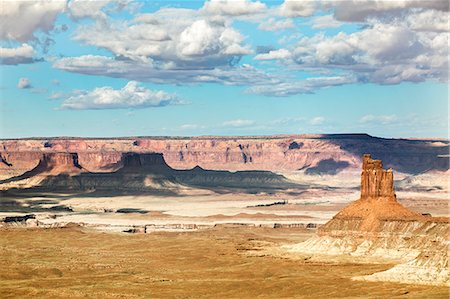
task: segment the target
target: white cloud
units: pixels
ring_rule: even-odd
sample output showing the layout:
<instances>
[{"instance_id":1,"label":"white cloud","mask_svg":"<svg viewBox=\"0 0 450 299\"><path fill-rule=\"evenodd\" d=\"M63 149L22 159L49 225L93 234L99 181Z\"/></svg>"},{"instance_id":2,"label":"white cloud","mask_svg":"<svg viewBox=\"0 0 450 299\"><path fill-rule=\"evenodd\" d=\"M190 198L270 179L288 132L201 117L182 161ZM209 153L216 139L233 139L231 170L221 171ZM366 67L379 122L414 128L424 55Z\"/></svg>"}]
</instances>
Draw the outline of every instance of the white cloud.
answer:
<instances>
[{"instance_id":1,"label":"white cloud","mask_svg":"<svg viewBox=\"0 0 450 299\"><path fill-rule=\"evenodd\" d=\"M328 6L333 8L335 18L340 21L351 22L363 22L370 18L385 18L390 16L394 18L399 16L412 9L432 9L444 11L448 11L449 7L448 0L435 0L429 1L425 0L397 0L393 1L383 0L346 0L344 1L335 1L325 2L325 7Z\"/></svg>"},{"instance_id":2,"label":"white cloud","mask_svg":"<svg viewBox=\"0 0 450 299\"><path fill-rule=\"evenodd\" d=\"M279 13L284 16L289 17L308 17L312 15L313 15L316 10L319 3L318 1L312 0L285 0L283 4L279 7Z\"/></svg>"},{"instance_id":3,"label":"white cloud","mask_svg":"<svg viewBox=\"0 0 450 299\"><path fill-rule=\"evenodd\" d=\"M353 74L362 82L370 82L382 84L397 84L405 81L420 82L432 79L448 80L447 59L447 54L443 49L446 39L448 42L448 33L437 33L429 34L416 32L402 25L384 24L377 22L363 30L349 34L341 33L331 37L320 34L310 37L305 37L300 40L293 52L293 59L302 68L340 70Z\"/></svg>"},{"instance_id":4,"label":"white cloud","mask_svg":"<svg viewBox=\"0 0 450 299\"><path fill-rule=\"evenodd\" d=\"M397 84L405 81L418 82L436 79L442 81L448 80L448 34L444 29L448 13L440 0L432 4L413 0L397 1L353 0L343 1L286 1L277 7L267 7L262 2L245 0L227 1L208 1L199 10L179 8L162 8L154 12L141 14L130 20L113 20L108 17L108 3L124 3L130 0L109 0L102 3L89 3L99 9L80 9L78 17L86 16L100 21L80 25L74 35L75 40L109 51L112 57L88 55L58 59L53 63L55 68L77 73L167 84L214 83L249 86L245 92L276 96L288 96L305 93L312 93L321 88L358 82L362 83ZM341 26L341 21L352 22L364 22L358 31L350 33L342 32L333 36L322 34L311 36L291 37L299 40L296 45L289 40L283 49L265 51L255 56L255 60L278 60L284 69L271 74L248 65L239 65L240 58L253 53L245 38L233 25L233 21L238 20L250 22L263 21L259 26L260 30L281 30L294 27L293 18L312 16L319 11L326 14L304 21L317 29ZM318 77L301 80L295 78L295 71L316 73Z\"/></svg>"},{"instance_id":5,"label":"white cloud","mask_svg":"<svg viewBox=\"0 0 450 299\"><path fill-rule=\"evenodd\" d=\"M182 58L193 56L201 56L201 57L218 55L229 56L238 56L252 53L249 49L240 45L243 40L242 34L233 29L220 26L221 27L215 26L204 20L198 20L181 32L177 46Z\"/></svg>"},{"instance_id":6,"label":"white cloud","mask_svg":"<svg viewBox=\"0 0 450 299\"><path fill-rule=\"evenodd\" d=\"M304 80L288 79L282 80L282 82L264 83L252 86L246 90L247 93L258 94L262 94L268 96L272 96L283 97L290 96L298 94L304 94L313 93L317 90L333 86L338 86L357 82L357 78L350 76L332 76L328 77L316 77L308 78Z\"/></svg>"},{"instance_id":7,"label":"white cloud","mask_svg":"<svg viewBox=\"0 0 450 299\"><path fill-rule=\"evenodd\" d=\"M57 15L65 9L66 5L66 1L50 1L37 0L33 1L1 1L0 18L1 18L0 35L0 39L24 42L36 39L34 33L39 30L46 33L53 29Z\"/></svg>"},{"instance_id":8,"label":"white cloud","mask_svg":"<svg viewBox=\"0 0 450 299\"><path fill-rule=\"evenodd\" d=\"M381 124L385 125L386 124L390 124L394 122L398 119L396 115L374 115L368 114L370 115L366 115L360 118L359 122L363 124L373 123L374 124Z\"/></svg>"},{"instance_id":9,"label":"white cloud","mask_svg":"<svg viewBox=\"0 0 450 299\"><path fill-rule=\"evenodd\" d=\"M287 96L304 93L312 93L318 89L334 86L342 85L356 82L355 78L351 76L335 76L311 78L303 80L299 80L279 75L267 74L247 64L237 67L229 67L210 69L187 70L173 69L155 69L146 63L127 60L118 60L102 56L85 55L85 56L70 58L63 58L56 61L53 66L58 69L85 74L107 76L117 78L124 78L144 82L181 84L198 83L217 83L229 85L246 85L250 86L245 92L256 94L261 94L269 96Z\"/></svg>"},{"instance_id":10,"label":"white cloud","mask_svg":"<svg viewBox=\"0 0 450 299\"><path fill-rule=\"evenodd\" d=\"M310 124L313 125L320 125L324 124L325 120L325 118L321 116L317 116L319 117L315 117L310 120Z\"/></svg>"},{"instance_id":11,"label":"white cloud","mask_svg":"<svg viewBox=\"0 0 450 299\"><path fill-rule=\"evenodd\" d=\"M127 8L132 10L135 6L132 0L71 0L68 5L68 11L71 17L76 20L84 18L90 18L100 20L106 20L108 14L104 11L111 12L117 12Z\"/></svg>"},{"instance_id":12,"label":"white cloud","mask_svg":"<svg viewBox=\"0 0 450 299\"><path fill-rule=\"evenodd\" d=\"M246 0L211 0L205 2L202 11L206 13L224 16L238 16L251 14L260 13L267 9L266 5L258 1L253 2Z\"/></svg>"},{"instance_id":13,"label":"white cloud","mask_svg":"<svg viewBox=\"0 0 450 299\"><path fill-rule=\"evenodd\" d=\"M140 15L132 22L112 22L105 24L98 23L79 27L75 35L75 39L90 45L105 49L111 52L114 56L147 63L151 65L156 65L162 69L172 68L177 69L202 69L233 64L233 61L237 61L244 55L253 53L249 47L243 43L245 38L226 21L203 18L194 10L180 9L163 9L151 14Z\"/></svg>"},{"instance_id":14,"label":"white cloud","mask_svg":"<svg viewBox=\"0 0 450 299\"><path fill-rule=\"evenodd\" d=\"M32 85L29 79L25 77L21 78L20 78L18 82L17 87L20 89L28 89L32 88Z\"/></svg>"},{"instance_id":15,"label":"white cloud","mask_svg":"<svg viewBox=\"0 0 450 299\"><path fill-rule=\"evenodd\" d=\"M291 54L288 50L284 49L280 49L278 50L274 50L270 51L267 53L263 53L256 55L254 59L259 60L280 60L287 59L291 58Z\"/></svg>"},{"instance_id":16,"label":"white cloud","mask_svg":"<svg viewBox=\"0 0 450 299\"><path fill-rule=\"evenodd\" d=\"M15 48L6 48L0 47L0 58L1 64L13 64L11 65L26 63L30 63L34 62L33 56L35 55L35 51L34 51L33 47L25 43L20 46Z\"/></svg>"},{"instance_id":17,"label":"white cloud","mask_svg":"<svg viewBox=\"0 0 450 299\"><path fill-rule=\"evenodd\" d=\"M295 26L293 20L288 18L284 19L278 20L274 18L269 18L269 19L262 22L258 27L258 29L265 31L280 31L285 29L294 28Z\"/></svg>"},{"instance_id":18,"label":"white cloud","mask_svg":"<svg viewBox=\"0 0 450 299\"><path fill-rule=\"evenodd\" d=\"M76 110L91 109L113 109L136 108L157 107L181 103L176 95L161 91L152 90L140 87L138 83L134 81L130 81L121 90L116 90L108 86L95 88L93 91L84 91L78 94L74 94L64 101L61 107L63 109L72 109Z\"/></svg>"},{"instance_id":19,"label":"white cloud","mask_svg":"<svg viewBox=\"0 0 450 299\"><path fill-rule=\"evenodd\" d=\"M419 31L428 31L443 32L450 31L449 18L449 13L447 12L435 10L427 10L414 13L410 14L406 17L406 21L408 25L412 30Z\"/></svg>"},{"instance_id":20,"label":"white cloud","mask_svg":"<svg viewBox=\"0 0 450 299\"><path fill-rule=\"evenodd\" d=\"M338 27L336 21L349 22L365 22L371 19L398 19L412 12L420 10L431 10L449 12L449 7L448 0L286 0L278 8L278 14L288 17L308 17L314 15L316 11L328 12L332 12L334 17L334 21L327 16L317 17L317 23L315 28L321 28ZM332 26L324 27L327 19L331 21Z\"/></svg>"},{"instance_id":21,"label":"white cloud","mask_svg":"<svg viewBox=\"0 0 450 299\"><path fill-rule=\"evenodd\" d=\"M251 126L255 124L255 121L246 119L236 119L234 120L224 121L222 125L228 127L247 127Z\"/></svg>"},{"instance_id":22,"label":"white cloud","mask_svg":"<svg viewBox=\"0 0 450 299\"><path fill-rule=\"evenodd\" d=\"M333 16L334 15L324 15L326 16L321 16L315 17L312 21L312 28L316 29L335 28L342 26L344 23L341 22L336 20Z\"/></svg>"},{"instance_id":23,"label":"white cloud","mask_svg":"<svg viewBox=\"0 0 450 299\"><path fill-rule=\"evenodd\" d=\"M67 71L91 75L96 75L107 76L117 78L125 78L129 80L158 83L186 84L193 83L218 83L231 85L264 84L280 82L282 81L278 78L270 76L246 64L236 67L223 67L212 69L205 68L193 69L165 69L143 62L127 60L119 60L103 56L85 55L84 56L63 58L55 61L53 65L55 68Z\"/></svg>"}]
</instances>

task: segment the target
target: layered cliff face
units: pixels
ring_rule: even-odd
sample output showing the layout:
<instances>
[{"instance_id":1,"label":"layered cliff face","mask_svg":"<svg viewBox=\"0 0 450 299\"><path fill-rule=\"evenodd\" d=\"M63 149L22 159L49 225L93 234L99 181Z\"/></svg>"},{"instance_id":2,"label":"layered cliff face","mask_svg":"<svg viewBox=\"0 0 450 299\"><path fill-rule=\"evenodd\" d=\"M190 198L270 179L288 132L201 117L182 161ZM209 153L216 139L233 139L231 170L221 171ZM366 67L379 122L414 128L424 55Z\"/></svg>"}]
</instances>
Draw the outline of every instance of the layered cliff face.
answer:
<instances>
[{"instance_id":1,"label":"layered cliff face","mask_svg":"<svg viewBox=\"0 0 450 299\"><path fill-rule=\"evenodd\" d=\"M328 222L318 229L318 235L305 242L288 247L290 251L312 254L337 255L345 255L395 261L400 263L390 270L354 279L373 280L382 280L413 283L438 284L450 285L450 273L448 265L447 245L449 241L449 234L450 226L449 219L426 216L410 211L397 202L393 186L393 170L384 170L380 160L372 160L370 155L364 155L361 179L361 194L360 198L343 209Z\"/></svg>"},{"instance_id":2,"label":"layered cliff face","mask_svg":"<svg viewBox=\"0 0 450 299\"><path fill-rule=\"evenodd\" d=\"M373 199L380 200L381 198L392 201L396 198L394 191L394 185L393 174L392 169L387 170L383 169L382 160L373 160L370 155L364 155L363 160L363 166L361 178L361 199L369 200Z\"/></svg>"},{"instance_id":3,"label":"layered cliff face","mask_svg":"<svg viewBox=\"0 0 450 299\"><path fill-rule=\"evenodd\" d=\"M292 183L282 176L268 171L240 171L236 172L207 170L198 167L188 170L177 170L170 167L166 162L162 154L158 153L121 153L120 159L114 164L114 171L102 172L91 172L79 164L79 157L77 153L67 153L46 153L42 154L38 163L33 169L22 174L5 179L0 181L0 191L15 188L49 192L94 191L120 192L125 191L153 192L157 191L162 194L175 195L178 189L187 187L220 189L224 188L241 189L260 192L277 189L284 189L292 187L303 188L300 184Z\"/></svg>"},{"instance_id":4,"label":"layered cliff face","mask_svg":"<svg viewBox=\"0 0 450 299\"><path fill-rule=\"evenodd\" d=\"M348 135L303 135L256 137L204 137L182 138L130 138L108 139L57 138L53 139L7 140L0 141L0 155L2 159L0 165L0 174L4 177L10 174L16 175L36 167L42 153L60 152L77 153L80 165L92 172L109 172L117 170L123 153L129 152L142 153L156 152L162 153L169 166L176 169L190 169L196 166L212 170L265 170L278 172L298 170L304 170L307 175L326 174L337 174L346 169L359 169L362 152L369 151L384 159L387 166L406 173L419 173L431 170L449 170L448 158L449 144L448 140L415 140L375 138L364 134Z\"/></svg>"},{"instance_id":5,"label":"layered cliff face","mask_svg":"<svg viewBox=\"0 0 450 299\"><path fill-rule=\"evenodd\" d=\"M85 170L79 163L77 153L69 153L63 152L61 153L45 153L41 155L37 164L34 168L19 175L9 177L0 181L0 190L5 190L13 188L28 188L33 186L37 186L44 183L47 178L49 177L61 175L70 176L76 176L87 170Z\"/></svg>"}]
</instances>

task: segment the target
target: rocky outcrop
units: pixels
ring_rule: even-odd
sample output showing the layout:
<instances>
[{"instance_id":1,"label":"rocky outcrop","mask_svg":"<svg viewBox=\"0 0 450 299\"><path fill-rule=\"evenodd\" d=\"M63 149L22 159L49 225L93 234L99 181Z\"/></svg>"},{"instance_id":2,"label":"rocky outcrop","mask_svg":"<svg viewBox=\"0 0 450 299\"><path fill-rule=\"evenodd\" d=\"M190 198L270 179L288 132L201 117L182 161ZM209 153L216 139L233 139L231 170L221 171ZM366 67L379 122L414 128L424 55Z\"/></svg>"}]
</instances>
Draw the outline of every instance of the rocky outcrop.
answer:
<instances>
[{"instance_id":1,"label":"rocky outcrop","mask_svg":"<svg viewBox=\"0 0 450 299\"><path fill-rule=\"evenodd\" d=\"M169 172L173 170L166 162L162 154L158 153L146 154L142 154L130 152L122 154L122 158L119 163L123 166L118 170L121 172L133 172L137 173L142 172L159 172L157 173L165 172Z\"/></svg>"},{"instance_id":2,"label":"rocky outcrop","mask_svg":"<svg viewBox=\"0 0 450 299\"><path fill-rule=\"evenodd\" d=\"M383 169L382 160L373 160L370 155L367 154L363 156L363 162L361 178L361 199L368 200L374 199L379 200L383 199L386 200L395 200L393 172L392 169L387 170Z\"/></svg>"},{"instance_id":3,"label":"rocky outcrop","mask_svg":"<svg viewBox=\"0 0 450 299\"><path fill-rule=\"evenodd\" d=\"M78 153L69 153L61 152L59 153L44 153L37 167L42 171L48 172L53 174L66 173L78 173L82 170L82 166L79 164Z\"/></svg>"},{"instance_id":4,"label":"rocky outcrop","mask_svg":"<svg viewBox=\"0 0 450 299\"><path fill-rule=\"evenodd\" d=\"M419 220L423 220L424 216L411 211L404 207L397 201L393 183L394 178L392 169L387 170L383 168L382 160L373 160L370 155L363 155L363 163L361 176L360 199L350 204L333 217L333 219L321 227L318 234L328 234L336 230L335 228L340 226L350 224L351 230L362 231L368 232L377 230L381 221L394 220L408 221Z\"/></svg>"},{"instance_id":5,"label":"rocky outcrop","mask_svg":"<svg viewBox=\"0 0 450 299\"><path fill-rule=\"evenodd\" d=\"M397 201L393 185L393 170L384 170L380 160L372 160L371 155L364 155L361 177L361 194L360 198L343 209L328 222L319 228L316 236L302 243L287 247L289 251L309 254L336 255L347 255L355 257L369 258L373 260L396 262L400 264L389 270L368 276L354 278L368 280L381 280L411 283L438 284L450 285L450 276L447 251L450 226L449 219L426 216L413 212L404 207Z\"/></svg>"}]
</instances>

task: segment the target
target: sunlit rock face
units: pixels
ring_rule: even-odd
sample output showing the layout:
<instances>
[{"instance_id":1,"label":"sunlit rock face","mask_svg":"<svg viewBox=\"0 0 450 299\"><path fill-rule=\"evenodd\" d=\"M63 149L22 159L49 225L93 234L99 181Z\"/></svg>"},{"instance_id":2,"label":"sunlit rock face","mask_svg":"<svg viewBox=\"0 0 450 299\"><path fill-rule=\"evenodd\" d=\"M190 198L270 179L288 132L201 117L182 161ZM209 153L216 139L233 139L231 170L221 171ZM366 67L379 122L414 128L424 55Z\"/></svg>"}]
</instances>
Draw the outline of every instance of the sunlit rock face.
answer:
<instances>
[{"instance_id":1,"label":"sunlit rock face","mask_svg":"<svg viewBox=\"0 0 450 299\"><path fill-rule=\"evenodd\" d=\"M191 169L197 166L211 170L265 170L278 172L293 171L303 171L308 175L338 175L342 172L349 170L357 173L362 162L361 158L364 153L370 152L373 156L383 160L385 167L392 168L397 172L415 174L431 171L447 171L449 167L448 153L449 147L449 140L430 140L386 139L373 137L365 134L336 134L328 135L236 136L223 137L217 136L180 138L174 137L105 138L65 138L0 140L0 179L18 175L35 167L38 163L43 153L52 153L56 152L77 153L80 166L92 172L110 172L120 169L123 153L161 153L169 166L175 169ZM376 191L378 187L389 196L390 174L380 171L376 179L386 185L371 184ZM376 167L372 164L366 159L367 167ZM368 190L365 194L379 195Z\"/></svg>"},{"instance_id":2,"label":"sunlit rock face","mask_svg":"<svg viewBox=\"0 0 450 299\"><path fill-rule=\"evenodd\" d=\"M363 155L363 162L361 178L361 199L380 199L395 200L396 196L394 190L393 172L392 169L387 170L383 169L383 165L381 160L373 160L369 154Z\"/></svg>"}]
</instances>

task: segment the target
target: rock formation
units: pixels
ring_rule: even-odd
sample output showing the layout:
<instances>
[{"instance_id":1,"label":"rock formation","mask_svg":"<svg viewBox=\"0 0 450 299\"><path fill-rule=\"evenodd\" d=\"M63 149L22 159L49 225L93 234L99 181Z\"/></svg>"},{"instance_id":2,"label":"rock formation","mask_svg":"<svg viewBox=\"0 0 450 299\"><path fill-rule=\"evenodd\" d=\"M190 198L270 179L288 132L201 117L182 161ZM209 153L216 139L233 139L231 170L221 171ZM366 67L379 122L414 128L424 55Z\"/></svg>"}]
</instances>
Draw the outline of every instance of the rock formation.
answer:
<instances>
[{"instance_id":1,"label":"rock formation","mask_svg":"<svg viewBox=\"0 0 450 299\"><path fill-rule=\"evenodd\" d=\"M292 187L303 188L303 186L289 181L283 176L267 171L243 171L233 172L225 171L205 170L198 166L188 170L177 170L169 167L161 153L122 153L119 161L114 164L115 171L103 172L90 172L79 164L79 157L77 153L43 153L36 167L20 175L0 180L0 190L6 190L14 188L50 192L97 191L120 192L124 191L151 192L157 191L167 195L175 195L179 188L193 187L198 188L235 188L261 192L276 189L284 189Z\"/></svg>"},{"instance_id":2,"label":"rock formation","mask_svg":"<svg viewBox=\"0 0 450 299\"><path fill-rule=\"evenodd\" d=\"M57 152L78 153L79 165L92 172L112 172L119 168L123 153L131 152L138 153L162 153L169 166L175 169L191 169L196 166L212 170L227 170L232 171L245 170L291 171L300 169L311 175L322 174L337 174L346 169L357 170L360 166L362 154L369 150L378 157L383 159L386 165L404 173L419 173L430 170L449 170L449 163L445 155L449 153L449 140L415 140L375 138L364 134L347 134L345 135L303 135L252 137L197 137L187 138L165 137L149 137L104 139L70 138L0 140L0 179L21 174L35 167L43 153L53 153Z\"/></svg>"},{"instance_id":3,"label":"rock formation","mask_svg":"<svg viewBox=\"0 0 450 299\"><path fill-rule=\"evenodd\" d=\"M409 210L404 207L397 201L394 189L393 171L384 169L381 160L373 160L369 154L363 156L363 163L361 176L360 199L354 202L339 212L332 220L320 228L319 233L326 232L333 229L335 225L333 219L347 221L358 220L359 226L352 228L362 231L372 231L377 229L381 221L392 220L421 220L423 216Z\"/></svg>"},{"instance_id":4,"label":"rock formation","mask_svg":"<svg viewBox=\"0 0 450 299\"><path fill-rule=\"evenodd\" d=\"M343 209L328 222L318 229L318 234L305 242L288 247L289 251L309 254L340 255L348 255L356 257L371 258L400 263L391 269L368 276L360 277L354 279L395 281L400 282L450 285L450 275L447 248L450 226L449 219L424 216L409 210L397 202L393 184L393 170L384 170L380 160L372 160L370 155L364 155L361 177L361 194L360 198Z\"/></svg>"},{"instance_id":5,"label":"rock formation","mask_svg":"<svg viewBox=\"0 0 450 299\"><path fill-rule=\"evenodd\" d=\"M373 160L369 154L363 155L363 162L361 178L361 199L370 200L395 200L393 173L392 169L387 170L383 169L382 160Z\"/></svg>"},{"instance_id":6,"label":"rock formation","mask_svg":"<svg viewBox=\"0 0 450 299\"><path fill-rule=\"evenodd\" d=\"M73 174L80 173L83 167L79 164L78 155L77 153L69 153L61 152L59 153L45 153L39 163L37 167L40 171L47 172L53 174L53 175L62 173Z\"/></svg>"}]
</instances>

